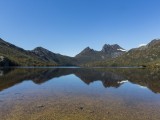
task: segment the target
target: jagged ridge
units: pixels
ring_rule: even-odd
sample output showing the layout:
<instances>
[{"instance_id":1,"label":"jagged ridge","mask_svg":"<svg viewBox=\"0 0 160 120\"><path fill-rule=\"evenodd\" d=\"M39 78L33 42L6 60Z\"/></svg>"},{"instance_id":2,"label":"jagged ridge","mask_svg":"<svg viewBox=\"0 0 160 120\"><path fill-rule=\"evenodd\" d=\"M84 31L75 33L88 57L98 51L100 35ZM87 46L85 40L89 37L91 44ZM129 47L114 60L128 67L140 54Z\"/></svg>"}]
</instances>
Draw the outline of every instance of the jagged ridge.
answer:
<instances>
[{"instance_id":1,"label":"jagged ridge","mask_svg":"<svg viewBox=\"0 0 160 120\"><path fill-rule=\"evenodd\" d=\"M125 49L124 49L118 45L116 44L112 45L106 44L102 47L102 50L101 51L97 51L93 49L92 49L89 47L86 48L81 52L77 55L74 57L78 59L79 63L84 64L89 62L102 61L107 60L118 57L119 56L125 53L126 52Z\"/></svg>"}]
</instances>

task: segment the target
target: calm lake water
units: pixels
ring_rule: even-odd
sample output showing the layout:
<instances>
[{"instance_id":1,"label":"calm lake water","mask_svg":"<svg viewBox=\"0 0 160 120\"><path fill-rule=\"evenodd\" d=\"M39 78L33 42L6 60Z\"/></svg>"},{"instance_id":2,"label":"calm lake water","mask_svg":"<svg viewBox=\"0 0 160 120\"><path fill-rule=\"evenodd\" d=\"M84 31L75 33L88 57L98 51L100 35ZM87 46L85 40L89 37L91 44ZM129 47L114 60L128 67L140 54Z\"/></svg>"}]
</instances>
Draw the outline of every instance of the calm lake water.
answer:
<instances>
[{"instance_id":1,"label":"calm lake water","mask_svg":"<svg viewBox=\"0 0 160 120\"><path fill-rule=\"evenodd\" d=\"M0 69L0 120L160 120L160 71L156 70L139 69L133 68L85 68L20 68L12 68L8 69Z\"/></svg>"}]
</instances>

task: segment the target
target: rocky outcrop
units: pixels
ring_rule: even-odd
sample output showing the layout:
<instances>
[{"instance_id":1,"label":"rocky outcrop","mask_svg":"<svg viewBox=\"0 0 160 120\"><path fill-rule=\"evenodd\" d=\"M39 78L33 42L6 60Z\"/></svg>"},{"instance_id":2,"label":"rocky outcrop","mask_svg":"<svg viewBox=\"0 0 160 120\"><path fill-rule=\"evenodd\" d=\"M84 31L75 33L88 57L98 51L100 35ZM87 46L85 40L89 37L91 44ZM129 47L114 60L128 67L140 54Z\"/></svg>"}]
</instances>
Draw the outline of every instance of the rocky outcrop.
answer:
<instances>
[{"instance_id":1,"label":"rocky outcrop","mask_svg":"<svg viewBox=\"0 0 160 120\"><path fill-rule=\"evenodd\" d=\"M110 44L105 44L102 49L101 51L106 53L110 53L108 54L115 52L120 52L127 51L121 47L117 44L109 45Z\"/></svg>"},{"instance_id":2,"label":"rocky outcrop","mask_svg":"<svg viewBox=\"0 0 160 120\"><path fill-rule=\"evenodd\" d=\"M110 44L105 44L102 49L101 52L103 52L109 55L110 55L111 58L115 58L125 53L127 51L121 47L117 44L109 45Z\"/></svg>"}]
</instances>

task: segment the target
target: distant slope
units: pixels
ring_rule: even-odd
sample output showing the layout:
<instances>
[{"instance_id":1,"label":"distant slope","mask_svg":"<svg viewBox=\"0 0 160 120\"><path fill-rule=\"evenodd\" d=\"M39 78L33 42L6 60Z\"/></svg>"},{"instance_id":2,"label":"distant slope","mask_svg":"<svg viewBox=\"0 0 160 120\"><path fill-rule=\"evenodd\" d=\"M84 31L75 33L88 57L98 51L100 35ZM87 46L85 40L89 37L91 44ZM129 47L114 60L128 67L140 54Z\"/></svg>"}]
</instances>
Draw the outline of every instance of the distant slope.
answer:
<instances>
[{"instance_id":1,"label":"distant slope","mask_svg":"<svg viewBox=\"0 0 160 120\"><path fill-rule=\"evenodd\" d=\"M145 46L139 47L140 48L135 48L130 50L124 54L123 55L111 60L107 61L100 62L96 62L88 64L86 65L89 66L138 66L155 65L160 65L160 39L155 39L153 40Z\"/></svg>"},{"instance_id":2,"label":"distant slope","mask_svg":"<svg viewBox=\"0 0 160 120\"><path fill-rule=\"evenodd\" d=\"M97 61L101 61L108 60L112 58L115 58L125 53L125 49L124 49L118 45L116 44L113 45L105 44L102 49L101 51L97 51L92 49L89 47L86 48L81 52L77 55L75 57L79 62L80 64L84 64L90 62Z\"/></svg>"}]
</instances>

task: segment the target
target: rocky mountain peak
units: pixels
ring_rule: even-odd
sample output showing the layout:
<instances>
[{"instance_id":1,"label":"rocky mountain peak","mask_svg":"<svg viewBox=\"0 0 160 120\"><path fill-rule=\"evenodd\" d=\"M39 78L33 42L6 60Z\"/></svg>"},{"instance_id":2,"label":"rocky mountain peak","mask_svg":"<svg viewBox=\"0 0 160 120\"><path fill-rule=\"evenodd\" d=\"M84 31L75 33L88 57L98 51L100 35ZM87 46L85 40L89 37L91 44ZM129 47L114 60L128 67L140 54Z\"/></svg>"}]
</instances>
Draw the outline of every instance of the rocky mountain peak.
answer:
<instances>
[{"instance_id":1,"label":"rocky mountain peak","mask_svg":"<svg viewBox=\"0 0 160 120\"><path fill-rule=\"evenodd\" d=\"M48 52L48 50L40 46L38 48L37 46L34 50L34 51L39 50L40 51L47 50Z\"/></svg>"},{"instance_id":2,"label":"rocky mountain peak","mask_svg":"<svg viewBox=\"0 0 160 120\"><path fill-rule=\"evenodd\" d=\"M79 57L84 55L88 55L94 53L95 51L93 48L92 50L89 46L87 47L80 52L80 53L75 56L75 57Z\"/></svg>"},{"instance_id":3,"label":"rocky mountain peak","mask_svg":"<svg viewBox=\"0 0 160 120\"><path fill-rule=\"evenodd\" d=\"M42 47L36 47L35 49L31 51L31 52L35 54L43 60L51 61L54 62L52 61L56 62L51 58L53 58L57 55L56 54Z\"/></svg>"},{"instance_id":4,"label":"rocky mountain peak","mask_svg":"<svg viewBox=\"0 0 160 120\"><path fill-rule=\"evenodd\" d=\"M83 50L82 50L81 54L90 53L90 52L94 52L94 50L89 47L87 47Z\"/></svg>"},{"instance_id":5,"label":"rocky mountain peak","mask_svg":"<svg viewBox=\"0 0 160 120\"><path fill-rule=\"evenodd\" d=\"M33 50L31 51L37 54L41 53L46 54L52 53L53 54L52 52L40 46L38 47L37 47Z\"/></svg>"},{"instance_id":6,"label":"rocky mountain peak","mask_svg":"<svg viewBox=\"0 0 160 120\"><path fill-rule=\"evenodd\" d=\"M60 54L54 53L42 47L36 47L35 49L31 51L31 52L35 54L43 60L49 62L47 61L51 62L61 65L75 65L76 63L75 59L71 57L62 55Z\"/></svg>"},{"instance_id":7,"label":"rocky mountain peak","mask_svg":"<svg viewBox=\"0 0 160 120\"><path fill-rule=\"evenodd\" d=\"M105 44L102 49L101 51L107 53L120 52L124 52L126 50L124 49L117 44L109 45L111 44Z\"/></svg>"},{"instance_id":8,"label":"rocky mountain peak","mask_svg":"<svg viewBox=\"0 0 160 120\"><path fill-rule=\"evenodd\" d=\"M87 47L82 51L95 51L92 49L88 46L89 47Z\"/></svg>"}]
</instances>

